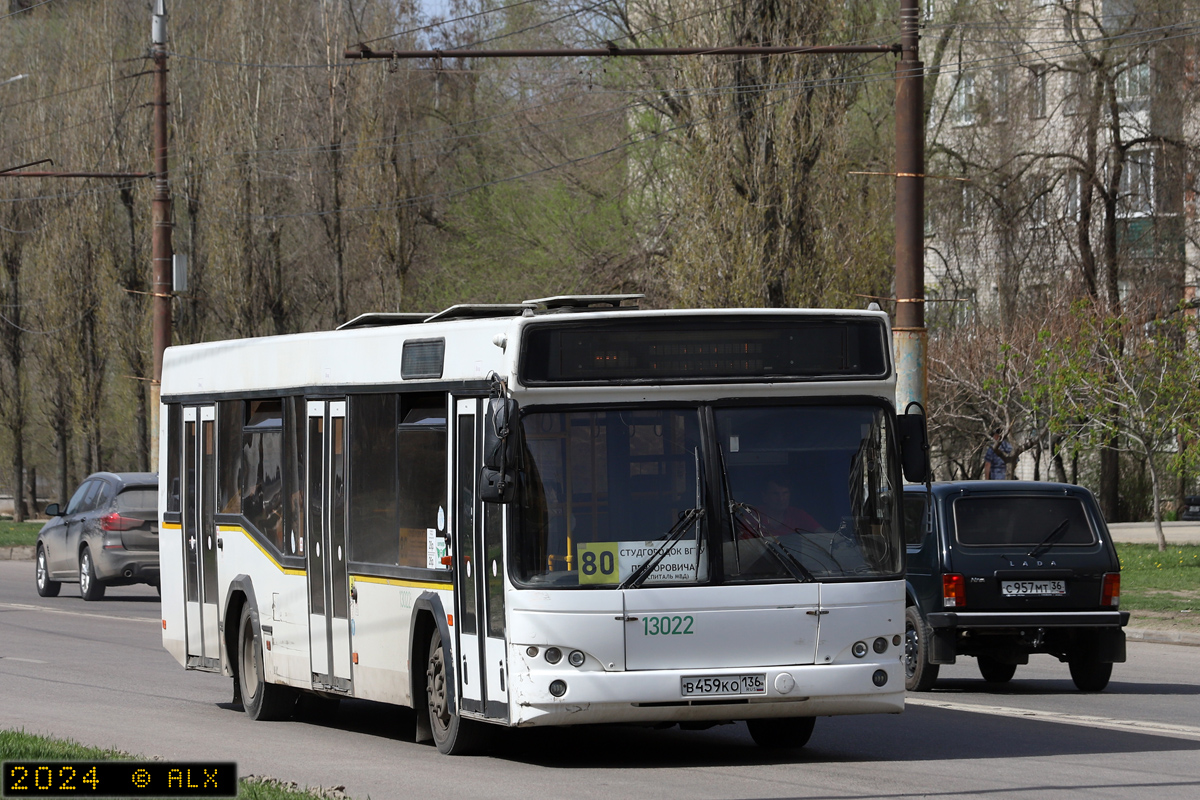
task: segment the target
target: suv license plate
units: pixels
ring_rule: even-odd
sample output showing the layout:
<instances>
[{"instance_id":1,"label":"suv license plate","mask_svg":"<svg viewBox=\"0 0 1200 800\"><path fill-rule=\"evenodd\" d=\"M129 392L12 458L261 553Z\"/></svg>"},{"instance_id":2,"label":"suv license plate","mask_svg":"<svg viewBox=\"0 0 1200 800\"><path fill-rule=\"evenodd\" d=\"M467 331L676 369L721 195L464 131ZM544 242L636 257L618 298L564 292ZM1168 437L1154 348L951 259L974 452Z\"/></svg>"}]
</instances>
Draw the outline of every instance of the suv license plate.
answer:
<instances>
[{"instance_id":1,"label":"suv license plate","mask_svg":"<svg viewBox=\"0 0 1200 800\"><path fill-rule=\"evenodd\" d=\"M684 697L701 696L749 695L766 693L765 674L749 674L743 675L696 676L686 676L681 678L681 692Z\"/></svg>"},{"instance_id":2,"label":"suv license plate","mask_svg":"<svg viewBox=\"0 0 1200 800\"><path fill-rule=\"evenodd\" d=\"M1001 581L1001 591L1004 596L1061 596L1066 594L1065 580L1045 580L1037 581L1031 580L1029 581Z\"/></svg>"}]
</instances>

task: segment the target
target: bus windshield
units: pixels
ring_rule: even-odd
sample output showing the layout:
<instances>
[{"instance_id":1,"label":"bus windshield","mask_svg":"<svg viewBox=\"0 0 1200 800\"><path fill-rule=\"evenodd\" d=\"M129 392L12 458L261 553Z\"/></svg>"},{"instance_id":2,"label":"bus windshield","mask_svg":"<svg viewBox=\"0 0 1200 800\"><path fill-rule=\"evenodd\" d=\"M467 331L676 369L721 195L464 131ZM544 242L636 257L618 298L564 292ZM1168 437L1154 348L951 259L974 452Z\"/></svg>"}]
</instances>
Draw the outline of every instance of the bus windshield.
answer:
<instances>
[{"instance_id":1,"label":"bus windshield","mask_svg":"<svg viewBox=\"0 0 1200 800\"><path fill-rule=\"evenodd\" d=\"M896 467L883 408L864 406L759 406L565 411L533 411L524 415L525 473L513 547L516 579L537 586L630 588L727 582L774 582L850 579L899 575L902 548L893 480ZM720 552L719 569L713 570L713 552ZM715 430L717 442L705 437L702 430Z\"/></svg>"}]
</instances>

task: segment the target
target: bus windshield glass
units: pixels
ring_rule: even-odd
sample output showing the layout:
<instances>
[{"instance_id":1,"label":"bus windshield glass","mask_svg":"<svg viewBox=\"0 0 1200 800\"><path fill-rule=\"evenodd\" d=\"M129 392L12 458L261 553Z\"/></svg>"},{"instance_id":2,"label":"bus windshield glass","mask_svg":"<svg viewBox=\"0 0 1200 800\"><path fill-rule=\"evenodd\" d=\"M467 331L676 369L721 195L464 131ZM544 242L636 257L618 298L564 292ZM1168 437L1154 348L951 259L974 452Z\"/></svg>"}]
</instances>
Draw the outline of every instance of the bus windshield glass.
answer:
<instances>
[{"instance_id":1,"label":"bus windshield glass","mask_svg":"<svg viewBox=\"0 0 1200 800\"><path fill-rule=\"evenodd\" d=\"M892 577L900 573L902 548L893 480L896 468L883 408L785 406L769 407L533 411L522 418L525 449L522 502L513 507L518 516L513 550L516 578L526 585L605 588L630 588L729 582L777 582ZM718 441L704 441L701 419L712 414ZM720 548L721 566L715 575L711 567L714 548Z\"/></svg>"},{"instance_id":2,"label":"bus windshield glass","mask_svg":"<svg viewBox=\"0 0 1200 800\"><path fill-rule=\"evenodd\" d=\"M523 582L546 585L618 586L650 558L661 559L652 573L636 582L648 586L675 583L693 584L707 580L707 550L701 546L707 526L702 507L702 456L697 409L652 409L528 413L523 419L527 469L525 501L521 505L518 571Z\"/></svg>"},{"instance_id":3,"label":"bus windshield glass","mask_svg":"<svg viewBox=\"0 0 1200 800\"><path fill-rule=\"evenodd\" d=\"M843 406L833 407L792 406L715 409L714 413L731 527L723 546L723 574L727 583L794 578L816 580L884 577L897 575L902 569L897 487L893 486L895 455L890 444L883 408Z\"/></svg>"}]
</instances>

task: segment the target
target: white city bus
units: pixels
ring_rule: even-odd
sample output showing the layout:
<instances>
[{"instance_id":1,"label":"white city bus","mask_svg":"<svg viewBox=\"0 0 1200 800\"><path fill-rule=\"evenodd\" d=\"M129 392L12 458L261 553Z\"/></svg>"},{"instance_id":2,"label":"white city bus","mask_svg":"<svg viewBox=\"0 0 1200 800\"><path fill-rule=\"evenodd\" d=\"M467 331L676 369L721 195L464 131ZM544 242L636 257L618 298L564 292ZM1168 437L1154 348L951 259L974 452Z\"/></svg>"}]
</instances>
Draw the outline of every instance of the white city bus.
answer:
<instances>
[{"instance_id":1,"label":"white city bus","mask_svg":"<svg viewBox=\"0 0 1200 800\"><path fill-rule=\"evenodd\" d=\"M168 348L162 375L160 532L163 644L185 667L231 676L246 712L256 719L290 716L299 698L362 698L415 708L418 736L450 754L477 749L491 726L677 722L694 727L743 719L760 745L803 746L818 716L903 710L905 602L901 497L901 441L908 479L922 479L924 419L896 414L888 317L877 311L777 310L637 310L634 296L550 297L513 305L456 306L436 315L371 313L331 331Z\"/></svg>"}]
</instances>

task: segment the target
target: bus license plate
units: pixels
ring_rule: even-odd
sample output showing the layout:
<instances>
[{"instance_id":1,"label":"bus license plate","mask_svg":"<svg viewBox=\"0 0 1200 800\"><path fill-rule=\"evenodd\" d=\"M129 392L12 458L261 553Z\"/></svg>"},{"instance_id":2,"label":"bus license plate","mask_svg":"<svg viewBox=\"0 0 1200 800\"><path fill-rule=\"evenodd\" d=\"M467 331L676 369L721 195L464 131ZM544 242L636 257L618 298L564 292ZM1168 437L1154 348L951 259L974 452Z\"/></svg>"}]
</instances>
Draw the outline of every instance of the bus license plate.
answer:
<instances>
[{"instance_id":1,"label":"bus license plate","mask_svg":"<svg viewBox=\"0 0 1200 800\"><path fill-rule=\"evenodd\" d=\"M1065 580L1042 580L1040 581L1002 581L1001 589L1003 596L1060 596L1066 594Z\"/></svg>"},{"instance_id":2,"label":"bus license plate","mask_svg":"<svg viewBox=\"0 0 1200 800\"><path fill-rule=\"evenodd\" d=\"M766 690L765 674L750 674L747 675L689 676L681 677L681 691L683 696L713 696L765 694Z\"/></svg>"}]
</instances>

